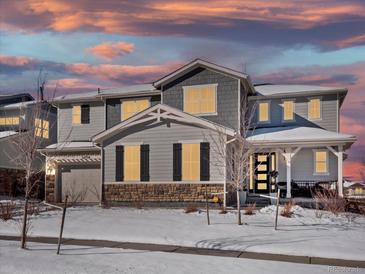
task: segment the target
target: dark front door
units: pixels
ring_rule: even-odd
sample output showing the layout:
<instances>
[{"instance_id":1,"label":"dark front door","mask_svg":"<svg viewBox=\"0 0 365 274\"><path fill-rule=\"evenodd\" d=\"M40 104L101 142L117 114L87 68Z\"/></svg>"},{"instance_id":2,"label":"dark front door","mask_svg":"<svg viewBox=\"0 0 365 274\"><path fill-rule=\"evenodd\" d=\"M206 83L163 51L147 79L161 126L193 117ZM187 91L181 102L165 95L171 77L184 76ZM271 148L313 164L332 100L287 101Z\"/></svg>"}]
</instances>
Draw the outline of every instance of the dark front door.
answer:
<instances>
[{"instance_id":1,"label":"dark front door","mask_svg":"<svg viewBox=\"0 0 365 274\"><path fill-rule=\"evenodd\" d=\"M269 155L271 154L260 153L255 155L255 193L268 193L269 191L269 177L270 179L269 172L269 168L270 170L269 163L270 158Z\"/></svg>"}]
</instances>

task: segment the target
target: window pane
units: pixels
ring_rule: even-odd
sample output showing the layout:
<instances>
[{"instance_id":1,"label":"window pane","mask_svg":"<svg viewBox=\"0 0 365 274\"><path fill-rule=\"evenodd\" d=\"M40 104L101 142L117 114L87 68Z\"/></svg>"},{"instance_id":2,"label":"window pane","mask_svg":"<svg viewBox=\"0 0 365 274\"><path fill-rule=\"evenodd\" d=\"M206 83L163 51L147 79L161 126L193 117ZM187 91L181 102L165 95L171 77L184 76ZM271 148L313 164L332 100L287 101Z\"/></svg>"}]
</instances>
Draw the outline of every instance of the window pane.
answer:
<instances>
[{"instance_id":1,"label":"window pane","mask_svg":"<svg viewBox=\"0 0 365 274\"><path fill-rule=\"evenodd\" d=\"M5 118L0 118L0 125L5 125Z\"/></svg>"},{"instance_id":2,"label":"window pane","mask_svg":"<svg viewBox=\"0 0 365 274\"><path fill-rule=\"evenodd\" d=\"M144 110L150 107L150 103L148 99L141 99L139 100L123 101L121 105L121 110L122 114L121 117L122 121L127 119Z\"/></svg>"},{"instance_id":3,"label":"window pane","mask_svg":"<svg viewBox=\"0 0 365 274\"><path fill-rule=\"evenodd\" d=\"M267 165L265 164L261 164L257 166L257 170L260 171L266 171L267 169Z\"/></svg>"},{"instance_id":4,"label":"window pane","mask_svg":"<svg viewBox=\"0 0 365 274\"><path fill-rule=\"evenodd\" d=\"M140 179L140 146L138 145L136 146L125 146L124 151L124 171L125 181L139 181Z\"/></svg>"},{"instance_id":5,"label":"window pane","mask_svg":"<svg viewBox=\"0 0 365 274\"><path fill-rule=\"evenodd\" d=\"M283 105L284 111L284 120L293 120L294 118L294 102L292 101L284 101Z\"/></svg>"},{"instance_id":6,"label":"window pane","mask_svg":"<svg viewBox=\"0 0 365 274\"><path fill-rule=\"evenodd\" d=\"M196 181L200 180L200 144L183 144L182 147L182 163L183 161L182 170L182 179L185 180L192 180Z\"/></svg>"},{"instance_id":7,"label":"window pane","mask_svg":"<svg viewBox=\"0 0 365 274\"><path fill-rule=\"evenodd\" d=\"M257 160L258 158L258 162L265 162L267 159L267 155L258 155L258 156Z\"/></svg>"},{"instance_id":8,"label":"window pane","mask_svg":"<svg viewBox=\"0 0 365 274\"><path fill-rule=\"evenodd\" d=\"M266 190L267 188L267 184L265 183L258 183L257 185L257 189L260 190Z\"/></svg>"},{"instance_id":9,"label":"window pane","mask_svg":"<svg viewBox=\"0 0 365 274\"><path fill-rule=\"evenodd\" d=\"M316 172L319 173L323 173L327 172L327 167L325 162L317 162L316 165Z\"/></svg>"},{"instance_id":10,"label":"window pane","mask_svg":"<svg viewBox=\"0 0 365 274\"><path fill-rule=\"evenodd\" d=\"M259 106L259 121L261 122L265 122L269 121L269 103L260 103Z\"/></svg>"},{"instance_id":11,"label":"window pane","mask_svg":"<svg viewBox=\"0 0 365 274\"><path fill-rule=\"evenodd\" d=\"M184 111L190 113L194 114L198 114L215 113L216 111L216 87L213 85L206 85L208 86L185 87L184 92Z\"/></svg>"},{"instance_id":12,"label":"window pane","mask_svg":"<svg viewBox=\"0 0 365 274\"><path fill-rule=\"evenodd\" d=\"M316 161L326 161L327 159L327 152L323 151L317 151L316 154Z\"/></svg>"},{"instance_id":13,"label":"window pane","mask_svg":"<svg viewBox=\"0 0 365 274\"><path fill-rule=\"evenodd\" d=\"M327 161L327 159L328 155L326 151L316 151L315 154L315 172L318 173L324 173L328 172Z\"/></svg>"},{"instance_id":14,"label":"window pane","mask_svg":"<svg viewBox=\"0 0 365 274\"><path fill-rule=\"evenodd\" d=\"M320 119L321 117L321 103L320 99L316 98L317 99L310 99L309 104L309 111L308 115L309 119Z\"/></svg>"},{"instance_id":15,"label":"window pane","mask_svg":"<svg viewBox=\"0 0 365 274\"><path fill-rule=\"evenodd\" d=\"M267 180L267 174L258 174L257 177L258 180Z\"/></svg>"},{"instance_id":16,"label":"window pane","mask_svg":"<svg viewBox=\"0 0 365 274\"><path fill-rule=\"evenodd\" d=\"M81 106L73 106L72 121L73 124L80 124L81 122Z\"/></svg>"}]
</instances>

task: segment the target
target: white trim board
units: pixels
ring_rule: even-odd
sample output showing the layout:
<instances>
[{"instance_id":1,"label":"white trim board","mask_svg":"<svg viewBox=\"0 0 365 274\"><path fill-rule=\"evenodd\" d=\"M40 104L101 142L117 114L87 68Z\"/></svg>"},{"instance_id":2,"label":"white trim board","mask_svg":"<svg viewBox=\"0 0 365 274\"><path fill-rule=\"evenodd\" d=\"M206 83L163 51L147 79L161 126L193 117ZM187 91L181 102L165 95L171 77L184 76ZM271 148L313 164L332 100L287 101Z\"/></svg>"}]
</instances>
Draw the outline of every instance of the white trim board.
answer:
<instances>
[{"instance_id":1,"label":"white trim board","mask_svg":"<svg viewBox=\"0 0 365 274\"><path fill-rule=\"evenodd\" d=\"M112 185L129 184L127 185L134 184L178 184L176 185L186 184L225 184L225 181L119 181L115 182L104 182L105 185Z\"/></svg>"}]
</instances>

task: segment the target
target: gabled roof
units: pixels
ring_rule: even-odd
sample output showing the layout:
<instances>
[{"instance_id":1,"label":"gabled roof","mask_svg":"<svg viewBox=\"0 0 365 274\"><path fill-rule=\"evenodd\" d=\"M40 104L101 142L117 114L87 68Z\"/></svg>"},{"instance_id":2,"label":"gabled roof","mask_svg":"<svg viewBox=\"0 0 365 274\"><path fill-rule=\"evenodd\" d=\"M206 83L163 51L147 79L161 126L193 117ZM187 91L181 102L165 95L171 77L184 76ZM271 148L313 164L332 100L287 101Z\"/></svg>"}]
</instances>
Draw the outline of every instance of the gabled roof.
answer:
<instances>
[{"instance_id":1,"label":"gabled roof","mask_svg":"<svg viewBox=\"0 0 365 274\"><path fill-rule=\"evenodd\" d=\"M255 129L247 139L250 142L255 145L263 145L267 146L276 145L282 145L299 144L303 145L308 144L314 144L318 145L323 144L327 145L336 144L345 144L350 145L356 141L356 137L351 135L334 132L315 127L308 127L292 126L290 127L275 127L261 128Z\"/></svg>"},{"instance_id":2,"label":"gabled roof","mask_svg":"<svg viewBox=\"0 0 365 274\"><path fill-rule=\"evenodd\" d=\"M230 136L234 136L235 132L233 129L227 128L205 119L197 117L193 115L184 112L175 108L162 104L158 104L151 107L110 128L92 137L92 142L99 142L108 138L112 136L125 129L135 125L154 120L159 121L162 119L168 119L195 125L206 128L221 132L225 134Z\"/></svg>"},{"instance_id":3,"label":"gabled roof","mask_svg":"<svg viewBox=\"0 0 365 274\"><path fill-rule=\"evenodd\" d=\"M160 88L162 84L163 85L177 79L183 75L199 67L207 68L208 69L221 73L240 79L244 84L247 84L251 92L251 93L255 93L255 89L252 85L249 75L235 70L218 65L201 59L196 59L183 66L171 73L154 82L153 84L156 88Z\"/></svg>"}]
</instances>

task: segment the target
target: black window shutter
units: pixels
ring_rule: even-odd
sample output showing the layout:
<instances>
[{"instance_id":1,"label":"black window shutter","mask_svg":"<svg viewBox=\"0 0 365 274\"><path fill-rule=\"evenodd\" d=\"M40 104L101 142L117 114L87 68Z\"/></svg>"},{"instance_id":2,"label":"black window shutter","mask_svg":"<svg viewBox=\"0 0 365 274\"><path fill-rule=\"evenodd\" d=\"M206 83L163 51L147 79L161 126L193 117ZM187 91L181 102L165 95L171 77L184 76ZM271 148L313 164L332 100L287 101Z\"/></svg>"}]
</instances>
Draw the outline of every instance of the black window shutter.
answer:
<instances>
[{"instance_id":1,"label":"black window shutter","mask_svg":"<svg viewBox=\"0 0 365 274\"><path fill-rule=\"evenodd\" d=\"M89 105L82 105L81 108L81 123L84 124L89 124L90 122L90 109Z\"/></svg>"},{"instance_id":2,"label":"black window shutter","mask_svg":"<svg viewBox=\"0 0 365 274\"><path fill-rule=\"evenodd\" d=\"M124 181L124 147L122 146L116 146L116 157L115 176L115 180L118 181Z\"/></svg>"},{"instance_id":3,"label":"black window shutter","mask_svg":"<svg viewBox=\"0 0 365 274\"><path fill-rule=\"evenodd\" d=\"M182 179L182 144L180 143L176 143L174 144L173 145L173 181L181 181Z\"/></svg>"},{"instance_id":4,"label":"black window shutter","mask_svg":"<svg viewBox=\"0 0 365 274\"><path fill-rule=\"evenodd\" d=\"M149 169L149 145L147 144L142 144L141 146L140 169L140 175L141 181L148 181L150 180Z\"/></svg>"},{"instance_id":5,"label":"black window shutter","mask_svg":"<svg viewBox=\"0 0 365 274\"><path fill-rule=\"evenodd\" d=\"M200 143L200 180L203 181L209 181L210 179L210 144L207 142L204 142Z\"/></svg>"}]
</instances>

